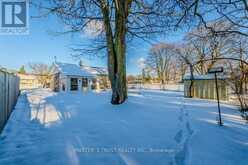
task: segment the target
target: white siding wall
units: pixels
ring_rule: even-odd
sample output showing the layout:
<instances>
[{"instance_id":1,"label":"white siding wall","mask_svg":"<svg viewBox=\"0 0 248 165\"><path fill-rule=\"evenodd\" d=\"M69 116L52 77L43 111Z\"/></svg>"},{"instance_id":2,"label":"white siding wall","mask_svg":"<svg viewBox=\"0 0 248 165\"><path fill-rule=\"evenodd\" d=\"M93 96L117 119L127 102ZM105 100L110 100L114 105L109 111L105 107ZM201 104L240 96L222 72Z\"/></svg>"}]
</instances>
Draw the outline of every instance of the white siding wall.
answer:
<instances>
[{"instance_id":1,"label":"white siding wall","mask_svg":"<svg viewBox=\"0 0 248 165\"><path fill-rule=\"evenodd\" d=\"M82 78L84 77L76 76L65 76L62 74L60 74L60 83L59 81L60 85L60 92L63 92L63 84L65 84L65 92L70 92L71 90L71 78L77 78L78 80L78 91L85 91L82 86ZM88 89L85 89L87 90L91 90L92 81L89 77L88 80Z\"/></svg>"}]
</instances>

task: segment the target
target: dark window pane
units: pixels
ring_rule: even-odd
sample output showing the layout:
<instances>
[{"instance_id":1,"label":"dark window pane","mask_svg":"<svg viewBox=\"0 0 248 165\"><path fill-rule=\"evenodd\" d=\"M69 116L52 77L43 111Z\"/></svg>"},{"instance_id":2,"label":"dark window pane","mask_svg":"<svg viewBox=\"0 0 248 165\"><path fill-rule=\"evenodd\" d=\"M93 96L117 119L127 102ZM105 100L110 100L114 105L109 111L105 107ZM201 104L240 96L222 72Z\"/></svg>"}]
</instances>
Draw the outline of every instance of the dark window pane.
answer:
<instances>
[{"instance_id":1,"label":"dark window pane","mask_svg":"<svg viewBox=\"0 0 248 165\"><path fill-rule=\"evenodd\" d=\"M78 90L78 79L76 78L71 78L71 90L74 91Z\"/></svg>"}]
</instances>

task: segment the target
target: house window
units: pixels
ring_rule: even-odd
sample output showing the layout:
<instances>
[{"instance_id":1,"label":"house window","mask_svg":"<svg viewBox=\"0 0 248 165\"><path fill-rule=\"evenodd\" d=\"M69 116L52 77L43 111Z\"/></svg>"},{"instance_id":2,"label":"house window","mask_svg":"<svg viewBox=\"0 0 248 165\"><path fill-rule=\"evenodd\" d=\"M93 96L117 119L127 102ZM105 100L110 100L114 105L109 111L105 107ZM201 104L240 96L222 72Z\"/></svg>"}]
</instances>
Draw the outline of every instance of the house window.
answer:
<instances>
[{"instance_id":1,"label":"house window","mask_svg":"<svg viewBox=\"0 0 248 165\"><path fill-rule=\"evenodd\" d=\"M65 84L63 82L62 86L62 90L65 91Z\"/></svg>"},{"instance_id":2,"label":"house window","mask_svg":"<svg viewBox=\"0 0 248 165\"><path fill-rule=\"evenodd\" d=\"M92 81L91 89L95 90L97 87L97 81L98 80L94 79Z\"/></svg>"},{"instance_id":3,"label":"house window","mask_svg":"<svg viewBox=\"0 0 248 165\"><path fill-rule=\"evenodd\" d=\"M77 91L78 89L78 79L76 78L71 78L71 91Z\"/></svg>"},{"instance_id":4,"label":"house window","mask_svg":"<svg viewBox=\"0 0 248 165\"><path fill-rule=\"evenodd\" d=\"M88 79L86 78L82 78L82 86L83 88L88 87Z\"/></svg>"}]
</instances>

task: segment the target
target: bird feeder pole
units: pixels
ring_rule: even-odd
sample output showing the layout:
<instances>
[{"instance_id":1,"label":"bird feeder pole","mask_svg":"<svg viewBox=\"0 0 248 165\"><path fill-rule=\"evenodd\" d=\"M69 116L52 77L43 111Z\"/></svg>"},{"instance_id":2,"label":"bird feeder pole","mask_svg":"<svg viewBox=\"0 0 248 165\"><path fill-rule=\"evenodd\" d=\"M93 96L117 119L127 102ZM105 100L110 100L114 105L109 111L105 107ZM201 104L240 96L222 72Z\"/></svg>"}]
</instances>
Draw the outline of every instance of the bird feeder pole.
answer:
<instances>
[{"instance_id":1,"label":"bird feeder pole","mask_svg":"<svg viewBox=\"0 0 248 165\"><path fill-rule=\"evenodd\" d=\"M223 67L220 67L216 68L212 68L208 70L208 73L216 75L215 76L215 83L216 93L218 105L218 112L219 122L218 122L220 126L223 126L223 124L221 116L221 111L220 107L219 94L218 86L217 73L222 73L223 71Z\"/></svg>"}]
</instances>

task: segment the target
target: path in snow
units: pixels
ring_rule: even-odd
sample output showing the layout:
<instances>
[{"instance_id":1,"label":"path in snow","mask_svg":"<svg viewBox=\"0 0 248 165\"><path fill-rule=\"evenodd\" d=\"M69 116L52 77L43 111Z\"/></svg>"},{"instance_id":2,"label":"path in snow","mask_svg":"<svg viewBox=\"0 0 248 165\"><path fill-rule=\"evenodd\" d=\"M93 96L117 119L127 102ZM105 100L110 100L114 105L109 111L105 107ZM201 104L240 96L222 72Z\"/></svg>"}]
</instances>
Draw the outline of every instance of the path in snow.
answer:
<instances>
[{"instance_id":1,"label":"path in snow","mask_svg":"<svg viewBox=\"0 0 248 165\"><path fill-rule=\"evenodd\" d=\"M207 165L211 164L226 165L245 165L248 161L248 125L239 117L239 112L230 106L222 105L223 118L225 126L220 128L216 123L216 103L202 100L183 98L183 93L178 92L160 91L150 91L146 90L130 92L128 101L124 104L119 106L114 106L108 103L111 96L108 92L102 93L54 93L47 90L34 90L21 95L8 123L0 137L0 164L41 165L45 164L54 165L77 165L81 164L92 165L106 164L135 165ZM121 149L118 153L116 149Z\"/></svg>"},{"instance_id":2,"label":"path in snow","mask_svg":"<svg viewBox=\"0 0 248 165\"><path fill-rule=\"evenodd\" d=\"M180 126L180 128L174 138L175 140L178 144L178 148L175 154L173 163L176 165L186 165L190 163L190 161L186 159L188 158L189 160L190 150L189 141L194 132L191 126L189 119L189 114L185 104L185 99L182 98L181 104L180 107L180 114L178 118Z\"/></svg>"}]
</instances>

